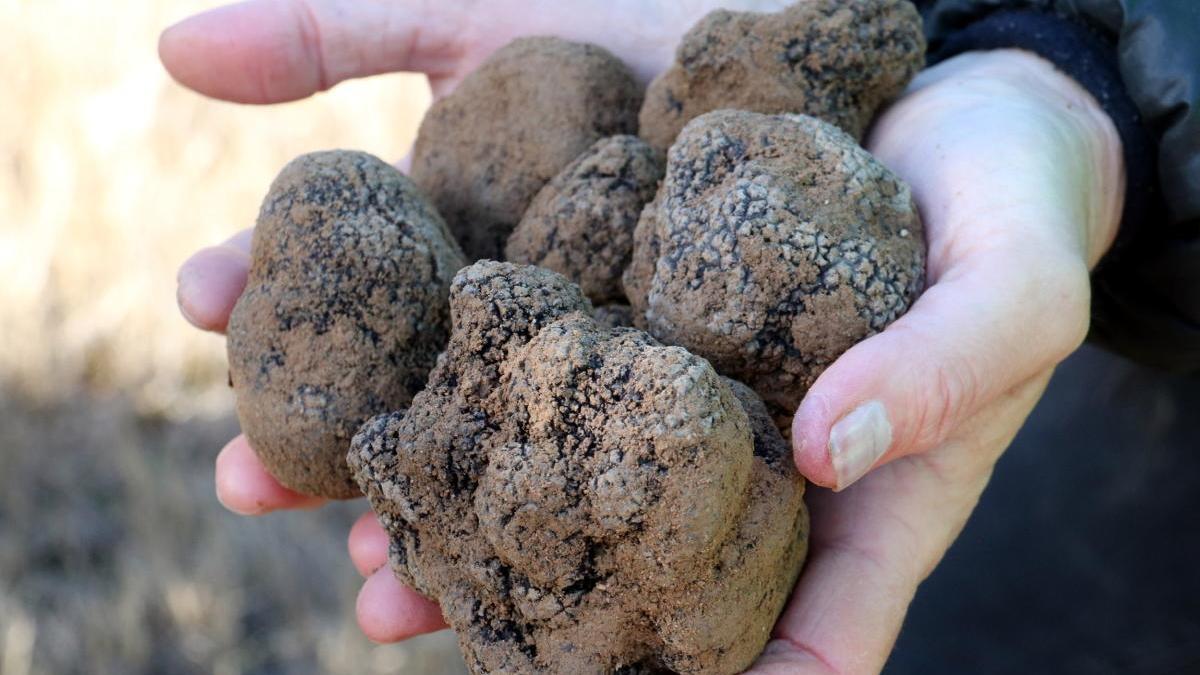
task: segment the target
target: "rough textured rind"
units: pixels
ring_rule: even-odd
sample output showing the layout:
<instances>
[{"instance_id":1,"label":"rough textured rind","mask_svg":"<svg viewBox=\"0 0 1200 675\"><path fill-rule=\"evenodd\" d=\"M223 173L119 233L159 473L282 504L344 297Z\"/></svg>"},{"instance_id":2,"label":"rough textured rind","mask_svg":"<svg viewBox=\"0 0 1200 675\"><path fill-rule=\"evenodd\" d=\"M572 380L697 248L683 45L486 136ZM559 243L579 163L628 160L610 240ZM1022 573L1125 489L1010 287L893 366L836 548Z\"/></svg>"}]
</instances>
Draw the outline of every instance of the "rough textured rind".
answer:
<instances>
[{"instance_id":1,"label":"rough textured rind","mask_svg":"<svg viewBox=\"0 0 1200 675\"><path fill-rule=\"evenodd\" d=\"M722 373L749 384L765 400L783 430L806 390L827 365L853 344L882 329L906 311L923 287L925 250L922 226L908 187L839 128L803 115L766 115L741 111L716 111L691 121L670 151L666 176L654 201L644 211L635 234L635 253L624 279L636 323L667 344L680 345L709 360Z\"/></svg>"},{"instance_id":2,"label":"rough textured rind","mask_svg":"<svg viewBox=\"0 0 1200 675\"><path fill-rule=\"evenodd\" d=\"M289 163L275 180L263 204L253 237L251 266L246 288L233 310L228 327L228 357L241 427L266 468L285 486L306 494L345 499L360 494L344 458L353 434L372 415L405 407L421 388L449 334L448 290L454 273L466 263L439 215L408 179L378 158L360 152L332 151L305 155Z\"/></svg>"},{"instance_id":3,"label":"rough textured rind","mask_svg":"<svg viewBox=\"0 0 1200 675\"><path fill-rule=\"evenodd\" d=\"M637 132L637 115L643 93L629 68L607 51L594 45L573 43L551 37L521 38L499 50L467 78L448 96L433 105L421 125L413 152L412 178L431 198L471 260L501 257L506 240L537 192L562 169L601 137Z\"/></svg>"},{"instance_id":4,"label":"rough textured rind","mask_svg":"<svg viewBox=\"0 0 1200 675\"><path fill-rule=\"evenodd\" d=\"M621 277L632 253L633 233L643 207L653 198L664 170L662 155L637 137L625 135L603 139L594 144L541 189L509 239L506 248L506 259L511 262L536 265L558 272L579 285L593 303L624 301Z\"/></svg>"},{"instance_id":5,"label":"rough textured rind","mask_svg":"<svg viewBox=\"0 0 1200 675\"><path fill-rule=\"evenodd\" d=\"M720 10L710 13L686 34L677 51L675 64L651 83L640 116L640 135L654 146L665 150L688 121L708 111L726 108L766 113L802 113L822 118L860 139L879 105L898 94L923 66L925 46L920 17L909 0L803 0L780 12L766 14Z\"/></svg>"},{"instance_id":6,"label":"rough textured rind","mask_svg":"<svg viewBox=\"0 0 1200 675\"><path fill-rule=\"evenodd\" d=\"M447 621L458 631L468 665L476 673L735 673L749 665L763 647L799 571L807 547L807 514L802 503L803 481L793 468L788 447L754 393L717 375L708 363L680 348L664 346L636 329L608 329L596 323L579 288L551 271L505 263L480 262L459 273L450 292L454 332L425 389L406 412L373 418L355 437L349 460L391 540L391 563L400 580L439 602Z\"/></svg>"}]
</instances>

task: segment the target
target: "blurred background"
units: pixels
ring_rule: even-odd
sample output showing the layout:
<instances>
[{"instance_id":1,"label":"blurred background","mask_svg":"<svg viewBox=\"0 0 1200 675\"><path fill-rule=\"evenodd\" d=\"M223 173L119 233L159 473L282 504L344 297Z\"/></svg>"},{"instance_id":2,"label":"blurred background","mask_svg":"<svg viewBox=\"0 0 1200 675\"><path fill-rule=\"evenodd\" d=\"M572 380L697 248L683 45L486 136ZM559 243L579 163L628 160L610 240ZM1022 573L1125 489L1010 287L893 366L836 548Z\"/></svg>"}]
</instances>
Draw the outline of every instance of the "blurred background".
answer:
<instances>
[{"instance_id":1,"label":"blurred background","mask_svg":"<svg viewBox=\"0 0 1200 675\"><path fill-rule=\"evenodd\" d=\"M220 0L0 0L0 463L0 675L96 673L337 674L465 673L453 636L446 632L393 646L373 646L359 633L352 614L359 581L345 553L345 536L362 503L251 519L224 512L212 492L212 460L236 428L221 338L190 329L175 308L175 269L190 253L251 225L270 180L287 161L303 152L334 147L363 149L390 160L405 154L430 96L421 77L388 76L347 83L304 102L260 109L208 101L173 84L156 60L156 37L163 27ZM1156 373L1087 347L1063 364L1044 400L1001 462L976 514L941 566L919 591L887 673L1200 673L1200 420L1200 380Z\"/></svg>"},{"instance_id":2,"label":"blurred background","mask_svg":"<svg viewBox=\"0 0 1200 675\"><path fill-rule=\"evenodd\" d=\"M289 159L306 151L335 147L358 148L395 160L406 152L429 97L423 77L391 76L349 83L304 102L263 109L208 101L174 84L156 61L159 30L189 14L219 4L214 0L128 0L115 4L73 0L0 0L0 331L0 674L69 673L461 673L455 640L446 632L401 646L374 647L356 628L353 611L358 579L345 553L345 536L361 504L248 520L223 511L212 492L212 464L218 449L236 430L226 376L223 339L190 329L175 310L175 268L193 251L252 225L271 178Z\"/></svg>"}]
</instances>

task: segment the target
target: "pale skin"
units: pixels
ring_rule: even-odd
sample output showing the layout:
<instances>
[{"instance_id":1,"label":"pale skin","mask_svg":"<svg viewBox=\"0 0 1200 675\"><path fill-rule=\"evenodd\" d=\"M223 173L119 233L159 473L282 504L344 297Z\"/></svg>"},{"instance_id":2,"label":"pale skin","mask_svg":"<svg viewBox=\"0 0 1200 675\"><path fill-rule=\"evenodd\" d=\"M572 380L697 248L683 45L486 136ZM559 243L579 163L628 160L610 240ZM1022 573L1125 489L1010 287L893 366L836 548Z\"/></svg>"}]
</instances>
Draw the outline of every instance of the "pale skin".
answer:
<instances>
[{"instance_id":1,"label":"pale skin","mask_svg":"<svg viewBox=\"0 0 1200 675\"><path fill-rule=\"evenodd\" d=\"M866 147L910 184L924 221L929 248L927 290L910 311L888 329L851 349L825 371L802 402L792 425L796 464L813 484L808 499L813 518L809 562L753 673L872 673L882 669L918 585L942 558L978 501L995 463L1038 400L1055 366L1082 342L1089 319L1089 272L1111 244L1117 229L1125 189L1120 140L1110 120L1084 90L1038 57L1014 49L961 55L924 72L876 122ZM160 44L161 59L178 81L208 96L241 102L270 103L302 98L349 78L394 71L424 71L436 95L445 95L491 52L519 35L548 34L601 44L628 62L644 81L667 67L680 34L711 8L771 10L789 4L776 0L657 2L642 0L428 1L253 0L190 19L165 31ZM365 580L357 605L358 622L371 639L389 643L445 627L437 606L397 582L387 567L387 537L369 512L351 528L348 551ZM197 252L179 271L179 304L186 318L201 329L222 332L247 275L249 235L243 232L224 244ZM222 449L215 466L218 499L235 513L254 514L321 504L283 488L267 474L241 435ZM872 442L859 442L864 419L870 429Z\"/></svg>"}]
</instances>

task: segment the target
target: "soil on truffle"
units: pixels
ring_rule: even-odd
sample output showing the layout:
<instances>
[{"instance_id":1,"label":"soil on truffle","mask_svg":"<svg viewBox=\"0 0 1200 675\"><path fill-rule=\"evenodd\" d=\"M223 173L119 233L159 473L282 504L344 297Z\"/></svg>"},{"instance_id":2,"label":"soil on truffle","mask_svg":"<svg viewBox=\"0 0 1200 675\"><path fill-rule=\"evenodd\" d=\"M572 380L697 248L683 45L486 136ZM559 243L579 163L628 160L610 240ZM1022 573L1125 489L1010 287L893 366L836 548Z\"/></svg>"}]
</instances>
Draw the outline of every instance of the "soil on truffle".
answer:
<instances>
[{"instance_id":1,"label":"soil on truffle","mask_svg":"<svg viewBox=\"0 0 1200 675\"><path fill-rule=\"evenodd\" d=\"M427 386L406 412L373 418L356 436L349 460L391 540L391 565L401 580L439 603L448 622L458 631L468 666L476 673L732 673L742 671L759 654L800 570L807 544L807 515L802 502L803 482L792 465L789 450L761 402L748 388L719 376L708 363L680 348L663 346L641 331L599 326L579 288L558 274L532 267L482 261L460 272L451 291L454 333Z\"/></svg>"},{"instance_id":2,"label":"soil on truffle","mask_svg":"<svg viewBox=\"0 0 1200 675\"><path fill-rule=\"evenodd\" d=\"M535 265L558 272L579 285L587 297L597 303L625 301L621 277L632 255L633 233L643 207L653 198L664 171L664 157L638 137L625 135L602 139L594 144L541 189L508 240L505 258L511 262Z\"/></svg>"},{"instance_id":3,"label":"soil on truffle","mask_svg":"<svg viewBox=\"0 0 1200 675\"><path fill-rule=\"evenodd\" d=\"M674 65L650 84L640 116L640 135L657 148L666 149L689 120L709 111L726 108L766 113L802 113L821 118L860 138L880 104L897 95L923 66L925 46L920 17L909 0L803 0L780 12L767 14L721 10L710 13L686 34L678 48Z\"/></svg>"},{"instance_id":4,"label":"soil on truffle","mask_svg":"<svg viewBox=\"0 0 1200 675\"><path fill-rule=\"evenodd\" d=\"M825 367L855 343L879 331L905 312L923 288L925 250L922 226L908 186L837 127L804 115L767 115L742 111L715 111L689 122L669 154L666 178L637 225L633 260L623 279L637 324L665 343L680 345L710 361L719 372L747 383L764 398L783 431L807 389Z\"/></svg>"},{"instance_id":5,"label":"soil on truffle","mask_svg":"<svg viewBox=\"0 0 1200 675\"><path fill-rule=\"evenodd\" d=\"M305 494L345 499L361 494L344 458L355 430L372 415L406 407L425 381L449 335L448 285L465 261L442 219L411 181L385 162L361 152L333 151L305 155L289 163L274 182L262 206L253 238L250 270L245 290L232 311L227 331L230 375L242 429L268 471L285 486Z\"/></svg>"},{"instance_id":6,"label":"soil on truffle","mask_svg":"<svg viewBox=\"0 0 1200 675\"><path fill-rule=\"evenodd\" d=\"M470 259L500 258L507 239L538 191L567 165L602 137L635 133L643 91L626 65L601 47L548 37L521 38L501 49L465 79L452 94L434 104L422 122L414 149L412 179L429 195Z\"/></svg>"}]
</instances>

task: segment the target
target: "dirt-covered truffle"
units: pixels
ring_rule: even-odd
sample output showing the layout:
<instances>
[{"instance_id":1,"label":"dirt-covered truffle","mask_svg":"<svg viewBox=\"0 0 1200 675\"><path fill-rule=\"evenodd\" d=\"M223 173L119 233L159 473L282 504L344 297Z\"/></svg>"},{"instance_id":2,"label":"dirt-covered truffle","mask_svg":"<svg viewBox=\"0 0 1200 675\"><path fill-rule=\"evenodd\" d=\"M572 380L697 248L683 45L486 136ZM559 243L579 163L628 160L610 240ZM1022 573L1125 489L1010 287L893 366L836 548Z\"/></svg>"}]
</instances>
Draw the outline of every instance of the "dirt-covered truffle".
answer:
<instances>
[{"instance_id":1,"label":"dirt-covered truffle","mask_svg":"<svg viewBox=\"0 0 1200 675\"><path fill-rule=\"evenodd\" d=\"M501 257L506 240L536 194L555 175L601 137L637 132L637 116L643 93L629 68L603 48L549 37L521 38L501 49L465 79L452 94L434 104L422 122L413 152L412 178L428 194L471 260Z\"/></svg>"},{"instance_id":2,"label":"dirt-covered truffle","mask_svg":"<svg viewBox=\"0 0 1200 675\"><path fill-rule=\"evenodd\" d=\"M624 278L636 322L665 343L680 345L709 360L722 373L749 384L767 402L781 428L786 428L800 399L821 371L851 345L878 331L905 312L923 287L925 250L922 226L908 187L842 130L804 115L772 115L726 110L703 115L687 125L669 154L666 177L654 202L645 210L637 228L633 261Z\"/></svg>"},{"instance_id":3,"label":"dirt-covered truffle","mask_svg":"<svg viewBox=\"0 0 1200 675\"><path fill-rule=\"evenodd\" d=\"M807 515L802 502L803 482L793 468L788 447L751 390L717 375L708 363L678 347L666 347L636 329L610 329L597 325L579 288L554 272L506 263L480 262L458 273L450 293L454 330L444 355L407 412L373 418L355 437L349 460L391 540L391 563L401 580L439 602L446 619L458 632L468 665L476 673L740 672L759 654L798 574L807 547Z\"/></svg>"},{"instance_id":4,"label":"dirt-covered truffle","mask_svg":"<svg viewBox=\"0 0 1200 675\"><path fill-rule=\"evenodd\" d=\"M283 485L306 494L345 499L360 493L345 460L352 434L370 416L405 407L422 387L450 333L448 290L454 273L466 262L434 208L407 178L383 161L361 152L335 151L304 155L289 163L275 180L263 204L253 236L251 265L246 288L233 310L228 326L228 357L241 428L266 467Z\"/></svg>"},{"instance_id":5,"label":"dirt-covered truffle","mask_svg":"<svg viewBox=\"0 0 1200 675\"><path fill-rule=\"evenodd\" d=\"M595 303L624 301L621 277L631 257L633 233L643 207L653 198L664 170L662 155L636 136L622 135L599 140L549 182L536 196L507 242L506 259L511 262L537 265L560 273L580 285L584 293Z\"/></svg>"},{"instance_id":6,"label":"dirt-covered truffle","mask_svg":"<svg viewBox=\"0 0 1200 675\"><path fill-rule=\"evenodd\" d=\"M802 113L821 118L860 138L879 105L898 94L923 65L925 45L920 17L909 0L802 0L782 11L768 14L720 10L710 13L687 33L678 48L674 65L650 84L640 116L640 135L656 147L666 149L688 121L704 113L725 108L767 113Z\"/></svg>"}]
</instances>

